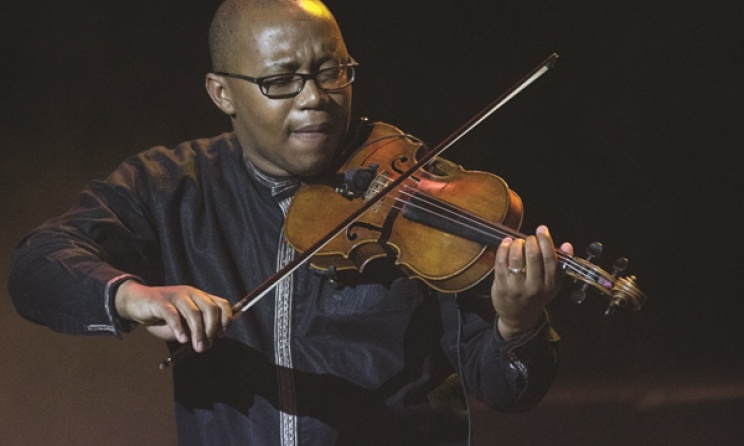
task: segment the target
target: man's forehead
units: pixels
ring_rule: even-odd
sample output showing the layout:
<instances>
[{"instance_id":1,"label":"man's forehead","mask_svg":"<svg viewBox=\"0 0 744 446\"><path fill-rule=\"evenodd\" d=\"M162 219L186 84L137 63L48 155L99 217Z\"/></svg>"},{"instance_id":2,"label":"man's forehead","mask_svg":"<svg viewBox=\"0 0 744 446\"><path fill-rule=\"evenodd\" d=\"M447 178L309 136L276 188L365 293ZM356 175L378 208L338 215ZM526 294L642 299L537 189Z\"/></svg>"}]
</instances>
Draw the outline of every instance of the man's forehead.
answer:
<instances>
[{"instance_id":1,"label":"man's forehead","mask_svg":"<svg viewBox=\"0 0 744 446\"><path fill-rule=\"evenodd\" d=\"M244 44L254 47L276 51L283 49L290 49L296 44L295 39L286 39L290 36L296 36L309 33L317 36L319 31L325 38L312 41L317 45L321 45L326 50L336 50L344 46L343 39L333 17L330 13L324 14L308 14L305 10L283 7L272 7L256 10L242 15L235 37Z\"/></svg>"}]
</instances>

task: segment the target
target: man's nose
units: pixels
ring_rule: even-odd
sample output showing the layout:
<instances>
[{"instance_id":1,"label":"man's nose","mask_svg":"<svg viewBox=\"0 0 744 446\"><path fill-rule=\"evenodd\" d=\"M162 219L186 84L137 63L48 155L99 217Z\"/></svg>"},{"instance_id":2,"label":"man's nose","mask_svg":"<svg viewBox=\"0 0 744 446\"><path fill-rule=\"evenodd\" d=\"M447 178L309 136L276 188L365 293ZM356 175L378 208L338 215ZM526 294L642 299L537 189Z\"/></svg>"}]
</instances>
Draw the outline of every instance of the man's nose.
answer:
<instances>
[{"instance_id":1,"label":"man's nose","mask_svg":"<svg viewBox=\"0 0 744 446\"><path fill-rule=\"evenodd\" d=\"M315 108L326 103L329 98L328 93L324 90L318 87L315 79L307 79L296 98L298 105L302 108Z\"/></svg>"}]
</instances>

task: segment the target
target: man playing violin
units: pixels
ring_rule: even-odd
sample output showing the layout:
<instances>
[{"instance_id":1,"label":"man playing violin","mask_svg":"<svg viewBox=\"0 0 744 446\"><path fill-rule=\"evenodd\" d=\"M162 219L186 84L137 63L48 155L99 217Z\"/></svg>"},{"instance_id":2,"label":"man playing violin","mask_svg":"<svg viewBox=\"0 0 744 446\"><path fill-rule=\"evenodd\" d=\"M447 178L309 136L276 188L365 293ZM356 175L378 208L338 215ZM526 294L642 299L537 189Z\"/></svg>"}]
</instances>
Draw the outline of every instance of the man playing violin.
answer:
<instances>
[{"instance_id":1,"label":"man playing violin","mask_svg":"<svg viewBox=\"0 0 744 446\"><path fill-rule=\"evenodd\" d=\"M526 410L539 402L557 373L557 342L544 308L558 292L562 276L551 236L544 226L525 239L505 239L497 249L493 274L479 286L458 294L439 293L385 266L372 267L355 281L342 283L306 265L281 280L273 291L243 314L233 315L230 307L295 256L281 230L290 201L303 179L332 170L370 124L351 121L352 83L358 69L329 10L318 0L228 0L220 6L209 29L213 71L206 76L206 91L219 109L230 117L234 131L216 137L183 143L172 149L156 147L125 160L106 180L93 182L82 192L79 205L35 230L20 243L14 257L9 287L20 315L61 332L122 334L140 325L175 349L189 343L196 352L173 369L180 444L430 444L468 438L466 414L464 392L501 411ZM573 248L565 243L560 249L570 254Z\"/></svg>"}]
</instances>

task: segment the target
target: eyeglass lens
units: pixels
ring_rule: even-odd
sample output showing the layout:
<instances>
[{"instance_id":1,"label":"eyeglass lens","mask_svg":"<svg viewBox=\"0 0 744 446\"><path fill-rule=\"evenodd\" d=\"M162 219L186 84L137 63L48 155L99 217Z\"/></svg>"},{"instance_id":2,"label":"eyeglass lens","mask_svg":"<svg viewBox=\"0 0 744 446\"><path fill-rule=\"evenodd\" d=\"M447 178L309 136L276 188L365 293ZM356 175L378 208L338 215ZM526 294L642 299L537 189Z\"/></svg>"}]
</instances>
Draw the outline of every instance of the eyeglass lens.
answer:
<instances>
[{"instance_id":1,"label":"eyeglass lens","mask_svg":"<svg viewBox=\"0 0 744 446\"><path fill-rule=\"evenodd\" d=\"M306 79L313 78L319 88L326 90L331 90L343 88L350 84L353 79L353 67L333 67L327 69L321 70L313 75L299 75L301 74L272 76L263 80L261 85L267 96L276 96L296 94L303 88Z\"/></svg>"}]
</instances>

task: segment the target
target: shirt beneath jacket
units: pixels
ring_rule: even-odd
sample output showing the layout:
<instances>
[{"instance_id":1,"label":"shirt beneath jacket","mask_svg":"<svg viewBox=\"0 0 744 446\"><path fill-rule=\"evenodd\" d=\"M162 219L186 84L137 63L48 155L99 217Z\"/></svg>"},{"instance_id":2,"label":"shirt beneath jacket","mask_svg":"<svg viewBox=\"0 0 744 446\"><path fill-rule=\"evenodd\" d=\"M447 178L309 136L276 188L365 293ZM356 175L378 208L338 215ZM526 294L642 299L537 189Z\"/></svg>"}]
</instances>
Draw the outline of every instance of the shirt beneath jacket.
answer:
<instances>
[{"instance_id":1,"label":"shirt beneath jacket","mask_svg":"<svg viewBox=\"0 0 744 446\"><path fill-rule=\"evenodd\" d=\"M233 323L226 338L218 340L208 352L190 356L176 364L173 371L179 445L421 445L465 439L469 430L462 389L499 411L519 411L535 406L547 390L557 369L557 344L547 321L528 335L506 342L499 336L490 299L468 292L455 295L434 292L419 281L406 278L389 262L380 260L347 282L336 282L308 266L302 266ZM148 285L190 285L236 303L294 257L282 234L283 221L298 181L270 178L245 161L235 134L229 133L213 138L185 142L172 149L158 146L127 159L104 181L91 182L80 195L79 205L33 231L17 246L8 287L20 315L60 332L82 334L117 334L132 328L117 316L112 300L116 287L125 279L136 279ZM362 123L349 147L369 132L369 124Z\"/></svg>"}]
</instances>

